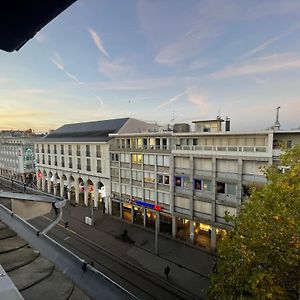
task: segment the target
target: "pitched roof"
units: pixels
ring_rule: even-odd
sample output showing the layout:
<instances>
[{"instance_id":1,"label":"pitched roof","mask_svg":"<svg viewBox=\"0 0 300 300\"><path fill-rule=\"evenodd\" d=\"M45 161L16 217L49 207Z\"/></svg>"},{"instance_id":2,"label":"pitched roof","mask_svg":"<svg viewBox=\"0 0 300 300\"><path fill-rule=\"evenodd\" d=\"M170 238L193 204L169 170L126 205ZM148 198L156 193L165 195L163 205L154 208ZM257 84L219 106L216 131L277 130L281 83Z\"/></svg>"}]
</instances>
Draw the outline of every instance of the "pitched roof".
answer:
<instances>
[{"instance_id":1,"label":"pitched roof","mask_svg":"<svg viewBox=\"0 0 300 300\"><path fill-rule=\"evenodd\" d=\"M99 121L88 122L69 124L64 125L53 132L49 133L44 139L54 141L61 141L59 140L67 141L84 142L88 141L93 142L106 142L111 138L107 135L110 133L114 133L118 132L123 125L130 119L128 118L121 118L119 119L114 119Z\"/></svg>"}]
</instances>

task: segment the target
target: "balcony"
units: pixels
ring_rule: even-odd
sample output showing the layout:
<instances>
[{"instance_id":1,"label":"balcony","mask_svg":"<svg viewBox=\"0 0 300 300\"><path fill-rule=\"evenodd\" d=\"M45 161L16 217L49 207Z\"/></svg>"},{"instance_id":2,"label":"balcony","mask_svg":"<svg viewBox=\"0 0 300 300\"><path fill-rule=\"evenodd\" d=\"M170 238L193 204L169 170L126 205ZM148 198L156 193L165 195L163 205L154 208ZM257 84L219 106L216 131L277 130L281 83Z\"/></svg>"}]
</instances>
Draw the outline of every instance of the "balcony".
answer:
<instances>
[{"instance_id":1,"label":"balcony","mask_svg":"<svg viewBox=\"0 0 300 300\"><path fill-rule=\"evenodd\" d=\"M186 145L174 145L173 148L172 153L176 154L196 152L203 154L218 154L233 155L256 156L265 156L263 157L270 156L268 152L267 146L202 146L196 145L198 146Z\"/></svg>"}]
</instances>

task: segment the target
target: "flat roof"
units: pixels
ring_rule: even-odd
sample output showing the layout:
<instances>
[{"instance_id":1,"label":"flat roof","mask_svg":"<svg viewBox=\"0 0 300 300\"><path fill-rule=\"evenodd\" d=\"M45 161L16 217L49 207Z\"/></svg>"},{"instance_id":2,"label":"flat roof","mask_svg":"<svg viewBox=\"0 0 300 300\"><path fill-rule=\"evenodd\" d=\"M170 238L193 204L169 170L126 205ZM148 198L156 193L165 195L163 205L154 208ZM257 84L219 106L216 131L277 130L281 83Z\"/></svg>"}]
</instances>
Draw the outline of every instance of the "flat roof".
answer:
<instances>
[{"instance_id":1,"label":"flat roof","mask_svg":"<svg viewBox=\"0 0 300 300\"><path fill-rule=\"evenodd\" d=\"M223 119L211 119L207 120L202 120L196 121L192 121L192 123L200 123L215 122L222 122L225 120Z\"/></svg>"}]
</instances>

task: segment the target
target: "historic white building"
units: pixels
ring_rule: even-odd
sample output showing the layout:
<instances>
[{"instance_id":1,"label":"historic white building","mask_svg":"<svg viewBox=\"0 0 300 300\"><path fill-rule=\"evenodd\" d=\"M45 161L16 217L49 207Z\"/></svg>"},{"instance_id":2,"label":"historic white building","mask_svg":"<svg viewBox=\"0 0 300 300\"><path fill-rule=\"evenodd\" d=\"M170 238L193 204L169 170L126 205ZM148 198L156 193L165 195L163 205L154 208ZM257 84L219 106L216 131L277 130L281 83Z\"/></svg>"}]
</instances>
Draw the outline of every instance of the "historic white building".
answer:
<instances>
[{"instance_id":1,"label":"historic white building","mask_svg":"<svg viewBox=\"0 0 300 300\"><path fill-rule=\"evenodd\" d=\"M68 124L63 126L52 132L36 143L36 167L38 188L42 190L60 197L64 197L74 202L89 205L92 199L94 207L98 207L99 202L104 202L107 210L109 211L108 202L103 199L110 196L110 141L109 133L113 133L134 132L138 130L141 132L155 127L155 125L130 118L122 118L102 121Z\"/></svg>"},{"instance_id":2,"label":"historic white building","mask_svg":"<svg viewBox=\"0 0 300 300\"><path fill-rule=\"evenodd\" d=\"M35 174L35 168L34 145L35 141L41 137L21 131L2 131L0 134L0 174L3 176L24 182L30 183L34 180Z\"/></svg>"}]
</instances>

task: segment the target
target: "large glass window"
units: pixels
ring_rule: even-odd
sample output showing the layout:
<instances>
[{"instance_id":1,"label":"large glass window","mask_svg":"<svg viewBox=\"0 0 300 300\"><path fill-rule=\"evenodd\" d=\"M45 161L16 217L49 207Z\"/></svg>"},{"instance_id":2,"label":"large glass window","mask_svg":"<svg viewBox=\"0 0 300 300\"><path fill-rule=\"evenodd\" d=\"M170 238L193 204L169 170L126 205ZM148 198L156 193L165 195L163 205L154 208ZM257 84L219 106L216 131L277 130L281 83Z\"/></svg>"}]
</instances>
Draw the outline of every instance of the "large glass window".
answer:
<instances>
[{"instance_id":1,"label":"large glass window","mask_svg":"<svg viewBox=\"0 0 300 300\"><path fill-rule=\"evenodd\" d=\"M227 194L232 195L236 195L237 193L237 186L236 184L228 183L227 184Z\"/></svg>"},{"instance_id":2,"label":"large glass window","mask_svg":"<svg viewBox=\"0 0 300 300\"><path fill-rule=\"evenodd\" d=\"M132 154L132 163L135 164L141 164L142 160L142 154Z\"/></svg>"},{"instance_id":3,"label":"large glass window","mask_svg":"<svg viewBox=\"0 0 300 300\"><path fill-rule=\"evenodd\" d=\"M175 186L180 187L184 186L183 185L183 178L181 177L175 176L174 180Z\"/></svg>"},{"instance_id":4,"label":"large glass window","mask_svg":"<svg viewBox=\"0 0 300 300\"><path fill-rule=\"evenodd\" d=\"M211 191L211 180L208 180L204 179L203 182L203 190L206 191Z\"/></svg>"},{"instance_id":5,"label":"large glass window","mask_svg":"<svg viewBox=\"0 0 300 300\"><path fill-rule=\"evenodd\" d=\"M101 156L101 152L100 145L96 145L96 156L100 158Z\"/></svg>"},{"instance_id":6,"label":"large glass window","mask_svg":"<svg viewBox=\"0 0 300 300\"><path fill-rule=\"evenodd\" d=\"M194 189L197 190L203 190L202 181L203 180L198 179L194 179Z\"/></svg>"}]
</instances>

